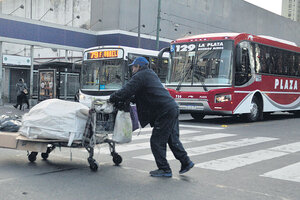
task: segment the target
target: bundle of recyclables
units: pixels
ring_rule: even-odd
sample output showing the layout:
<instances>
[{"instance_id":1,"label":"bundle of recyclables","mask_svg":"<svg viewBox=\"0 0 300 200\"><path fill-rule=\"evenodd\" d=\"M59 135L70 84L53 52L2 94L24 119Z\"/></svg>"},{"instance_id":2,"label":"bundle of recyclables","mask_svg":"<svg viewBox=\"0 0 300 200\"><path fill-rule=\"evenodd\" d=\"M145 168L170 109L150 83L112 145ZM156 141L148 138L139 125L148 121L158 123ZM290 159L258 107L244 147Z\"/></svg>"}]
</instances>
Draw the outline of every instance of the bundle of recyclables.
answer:
<instances>
[{"instance_id":1,"label":"bundle of recyclables","mask_svg":"<svg viewBox=\"0 0 300 200\"><path fill-rule=\"evenodd\" d=\"M115 150L115 144L127 143L131 141L133 128L132 126L133 122L129 112L126 112L118 110L111 104L107 102L107 99L95 99L90 108L77 102L73 102L55 99L49 99L41 102L35 106L26 114L22 117L22 125L18 132L24 137L33 142L41 142L47 145L46 150L41 154L43 159L47 159L51 151L55 149L55 147L85 147L89 154L88 160L91 171L97 171L98 165L93 157L95 144L108 143L111 154L114 163L118 165L122 162L122 158ZM28 155L28 159L32 162L36 161L37 152L33 151Z\"/></svg>"}]
</instances>

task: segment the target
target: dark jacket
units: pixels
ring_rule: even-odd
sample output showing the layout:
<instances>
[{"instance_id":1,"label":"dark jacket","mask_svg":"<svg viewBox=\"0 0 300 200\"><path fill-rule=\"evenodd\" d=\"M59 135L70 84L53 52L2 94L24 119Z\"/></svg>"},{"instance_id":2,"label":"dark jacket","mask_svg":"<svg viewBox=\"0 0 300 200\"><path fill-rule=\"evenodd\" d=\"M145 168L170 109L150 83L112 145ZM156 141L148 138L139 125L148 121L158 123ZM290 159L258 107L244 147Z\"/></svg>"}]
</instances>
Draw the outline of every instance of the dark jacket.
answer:
<instances>
[{"instance_id":1,"label":"dark jacket","mask_svg":"<svg viewBox=\"0 0 300 200\"><path fill-rule=\"evenodd\" d=\"M17 95L21 95L24 89L27 89L28 91L27 84L21 81L19 81L16 85L16 89Z\"/></svg>"},{"instance_id":2,"label":"dark jacket","mask_svg":"<svg viewBox=\"0 0 300 200\"><path fill-rule=\"evenodd\" d=\"M114 103L120 101L124 102L130 99L134 95L137 108L138 115L141 126L144 127L149 123L153 126L155 119L160 116L167 111L178 107L177 103L174 100L170 95L168 91L164 88L155 72L151 69L145 66L144 65L137 73L133 75L129 82L124 85L123 88L117 91L110 96L110 101Z\"/></svg>"}]
</instances>

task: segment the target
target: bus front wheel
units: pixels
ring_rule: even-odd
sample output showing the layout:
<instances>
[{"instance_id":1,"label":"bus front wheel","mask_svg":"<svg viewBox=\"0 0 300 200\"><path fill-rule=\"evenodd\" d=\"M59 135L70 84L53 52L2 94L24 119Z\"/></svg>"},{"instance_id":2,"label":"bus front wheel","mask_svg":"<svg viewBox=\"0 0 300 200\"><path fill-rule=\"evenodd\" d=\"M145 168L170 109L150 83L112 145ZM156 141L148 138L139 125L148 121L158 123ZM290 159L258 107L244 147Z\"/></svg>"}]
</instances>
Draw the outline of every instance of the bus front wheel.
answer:
<instances>
[{"instance_id":1,"label":"bus front wheel","mask_svg":"<svg viewBox=\"0 0 300 200\"><path fill-rule=\"evenodd\" d=\"M191 113L191 115L195 120L200 121L205 117L205 115L201 113Z\"/></svg>"},{"instance_id":2,"label":"bus front wheel","mask_svg":"<svg viewBox=\"0 0 300 200\"><path fill-rule=\"evenodd\" d=\"M255 96L252 100L250 107L250 113L247 113L246 116L247 120L251 122L258 121L262 115L262 108L257 97Z\"/></svg>"}]
</instances>

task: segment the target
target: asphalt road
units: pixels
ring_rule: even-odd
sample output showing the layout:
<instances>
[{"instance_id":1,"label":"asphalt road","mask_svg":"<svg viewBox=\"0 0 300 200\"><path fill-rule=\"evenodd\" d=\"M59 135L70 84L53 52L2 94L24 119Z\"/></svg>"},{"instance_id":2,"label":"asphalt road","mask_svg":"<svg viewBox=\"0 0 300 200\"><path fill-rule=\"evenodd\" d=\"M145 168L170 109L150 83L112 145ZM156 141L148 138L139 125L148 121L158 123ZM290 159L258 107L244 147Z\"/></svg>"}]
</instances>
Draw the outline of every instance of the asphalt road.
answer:
<instances>
[{"instance_id":1,"label":"asphalt road","mask_svg":"<svg viewBox=\"0 0 300 200\"><path fill-rule=\"evenodd\" d=\"M196 122L188 115L180 115L180 121L181 139L187 151L196 165L191 171L183 175L179 175L180 164L168 151L168 158L173 171L173 178L154 178L149 176L149 171L156 168L149 146L150 128L143 129L138 137L134 134L132 143L117 145L116 150L124 158L120 166L114 166L107 146L105 144L97 146L94 158L99 162L99 168L97 172L90 171L87 161L88 154L85 149L65 148L56 148L45 162L39 155L35 163L30 163L27 158L27 152L0 148L0 199L10 200L23 199L68 199L72 200L79 199L132 200L136 199L151 200L162 200L169 199L180 200L184 199L225 200L300 200L300 194L300 138L299 127L300 119L286 113L279 113L261 122L250 123L231 117L207 117L201 122Z\"/></svg>"}]
</instances>

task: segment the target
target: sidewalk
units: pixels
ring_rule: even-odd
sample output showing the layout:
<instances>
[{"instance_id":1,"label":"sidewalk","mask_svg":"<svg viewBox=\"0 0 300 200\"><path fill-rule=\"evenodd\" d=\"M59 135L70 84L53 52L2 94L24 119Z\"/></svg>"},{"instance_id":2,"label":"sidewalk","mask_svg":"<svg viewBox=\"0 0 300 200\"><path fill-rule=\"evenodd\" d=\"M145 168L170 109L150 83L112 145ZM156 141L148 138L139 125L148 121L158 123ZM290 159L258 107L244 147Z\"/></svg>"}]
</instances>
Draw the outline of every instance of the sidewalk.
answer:
<instances>
[{"instance_id":1,"label":"sidewalk","mask_svg":"<svg viewBox=\"0 0 300 200\"><path fill-rule=\"evenodd\" d=\"M0 117L1 115L16 116L14 115L22 116L23 114L28 112L30 110L28 109L20 110L13 107L14 104L10 103L6 103L2 106L0 106Z\"/></svg>"}]
</instances>

